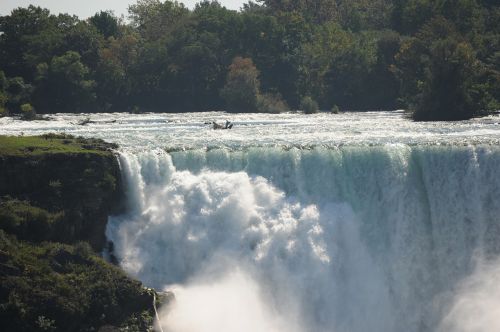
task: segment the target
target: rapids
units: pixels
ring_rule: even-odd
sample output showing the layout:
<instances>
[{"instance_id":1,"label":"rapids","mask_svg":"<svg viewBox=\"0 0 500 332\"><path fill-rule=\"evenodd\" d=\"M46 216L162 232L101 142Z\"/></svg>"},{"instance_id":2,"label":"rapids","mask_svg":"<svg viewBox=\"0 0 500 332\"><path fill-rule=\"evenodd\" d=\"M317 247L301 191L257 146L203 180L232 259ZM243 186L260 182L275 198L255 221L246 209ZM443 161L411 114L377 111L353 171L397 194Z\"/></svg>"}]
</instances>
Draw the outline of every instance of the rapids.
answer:
<instances>
[{"instance_id":1,"label":"rapids","mask_svg":"<svg viewBox=\"0 0 500 332\"><path fill-rule=\"evenodd\" d=\"M174 291L177 302L161 310L163 330L175 332L208 331L360 331L488 331L500 329L500 288L496 281L500 275L500 176L500 116L495 116L463 122L415 123L405 119L401 112L381 112L305 115L298 114L272 115L245 114L235 115L214 112L195 114L107 114L87 115L94 121L86 126L77 125L86 115L57 114L52 121L25 122L0 118L0 134L38 134L46 132L61 132L102 138L120 144L120 162L127 192L127 213L109 218L107 234L123 269L149 286ZM221 122L227 118L235 124L233 130L213 131L204 122L215 120Z\"/></svg>"}]
</instances>

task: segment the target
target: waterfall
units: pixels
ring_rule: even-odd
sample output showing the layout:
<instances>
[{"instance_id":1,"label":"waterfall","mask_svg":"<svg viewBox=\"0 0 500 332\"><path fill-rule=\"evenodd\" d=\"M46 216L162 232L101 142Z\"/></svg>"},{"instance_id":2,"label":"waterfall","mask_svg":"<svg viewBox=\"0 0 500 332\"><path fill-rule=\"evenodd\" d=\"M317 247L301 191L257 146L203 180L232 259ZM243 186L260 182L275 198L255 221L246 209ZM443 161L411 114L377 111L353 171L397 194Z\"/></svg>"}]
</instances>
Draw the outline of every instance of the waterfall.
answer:
<instances>
[{"instance_id":1,"label":"waterfall","mask_svg":"<svg viewBox=\"0 0 500 332\"><path fill-rule=\"evenodd\" d=\"M107 237L114 242L115 254L124 270L153 288L173 290L177 298L176 303L163 309L164 331L351 331L481 331L480 326L494 326L499 291L487 292L499 270L496 260L500 250L500 179L498 175L500 147L487 145L420 145L388 144L377 146L314 147L307 149L271 147L248 147L240 149L197 149L167 153L160 149L140 152L121 152L121 165L127 189L128 211L122 215L110 217L107 230ZM479 302L480 311L472 315L470 306Z\"/></svg>"}]
</instances>

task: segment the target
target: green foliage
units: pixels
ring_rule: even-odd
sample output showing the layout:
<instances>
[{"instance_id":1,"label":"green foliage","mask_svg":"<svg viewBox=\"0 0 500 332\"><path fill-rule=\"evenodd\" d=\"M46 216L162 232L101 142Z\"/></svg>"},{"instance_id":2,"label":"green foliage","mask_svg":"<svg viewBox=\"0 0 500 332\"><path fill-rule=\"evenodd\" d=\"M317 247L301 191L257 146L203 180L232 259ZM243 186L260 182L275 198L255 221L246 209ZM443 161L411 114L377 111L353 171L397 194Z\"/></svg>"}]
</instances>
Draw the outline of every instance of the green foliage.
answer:
<instances>
[{"instance_id":1,"label":"green foliage","mask_svg":"<svg viewBox=\"0 0 500 332\"><path fill-rule=\"evenodd\" d=\"M0 252L1 258L0 271L0 323L3 329L10 331L73 331L96 330L105 325L112 325L130 330L145 330L152 325L152 297L149 291L144 289L139 282L131 280L119 269L105 262L94 253L87 244L82 243L72 246L53 243L34 245L22 242L0 230Z\"/></svg>"},{"instance_id":2,"label":"green foliage","mask_svg":"<svg viewBox=\"0 0 500 332\"><path fill-rule=\"evenodd\" d=\"M300 105L300 111L301 109L304 113L309 114L317 113L319 110L318 103L313 99L309 96L306 96L302 98Z\"/></svg>"},{"instance_id":3,"label":"green foliage","mask_svg":"<svg viewBox=\"0 0 500 332\"><path fill-rule=\"evenodd\" d=\"M415 37L404 42L396 58L397 62L395 68L396 73L402 81L402 92L406 102L413 111L413 118L417 120L458 120L467 119L479 114L495 104L494 99L489 93L489 84L480 84L485 74L484 66L477 58L472 46L463 38L452 23L442 17L437 17L422 27Z\"/></svg>"},{"instance_id":4,"label":"green foliage","mask_svg":"<svg viewBox=\"0 0 500 332\"><path fill-rule=\"evenodd\" d=\"M40 330L45 331L52 331L56 330L55 321L45 317L46 316L38 316L37 320L36 321L36 325Z\"/></svg>"},{"instance_id":5,"label":"green foliage","mask_svg":"<svg viewBox=\"0 0 500 332\"><path fill-rule=\"evenodd\" d=\"M85 21L66 14L55 15L39 7L18 8L0 19L0 66L10 83L0 93L0 108L15 113L20 113L20 105L30 103L39 113L97 111L130 111L136 106L143 111L202 111L224 107L231 95L226 85L231 63L236 56L251 59L260 72L258 78L262 91L281 96L285 104L298 109L302 96L310 96L325 110L337 104L344 109L385 109L405 106L415 108L431 76L429 71L440 66L431 66L431 45L434 37L440 40L448 38L472 46L479 71L465 88L472 99L473 109L492 110L499 106L499 84L500 6L494 1L460 0L433 1L429 0L292 0L288 1L268 0L245 4L240 12L225 9L218 1L200 1L192 11L177 1L139 0L129 7L130 22L121 21L110 12L100 12ZM243 108L253 112L266 107L273 98L257 95L247 100ZM443 19L442 30L428 28Z\"/></svg>"},{"instance_id":6,"label":"green foliage","mask_svg":"<svg viewBox=\"0 0 500 332\"><path fill-rule=\"evenodd\" d=\"M257 96L257 108L259 112L266 113L281 113L289 111L289 107L287 105L283 100L280 95L270 93L266 94L262 94Z\"/></svg>"},{"instance_id":7,"label":"green foliage","mask_svg":"<svg viewBox=\"0 0 500 332\"><path fill-rule=\"evenodd\" d=\"M3 71L0 70L0 117L8 115L7 108L6 110L5 106L8 100L6 90L8 86L8 81Z\"/></svg>"},{"instance_id":8,"label":"green foliage","mask_svg":"<svg viewBox=\"0 0 500 332\"><path fill-rule=\"evenodd\" d=\"M49 65L45 64L40 64L37 69L38 73L37 81L38 87L36 97L36 102L39 107L45 111L60 112L79 112L88 110L91 106L95 99L94 88L95 82L88 79L89 70L81 61L80 55L76 52L72 51L68 51L64 55L53 57Z\"/></svg>"},{"instance_id":9,"label":"green foliage","mask_svg":"<svg viewBox=\"0 0 500 332\"><path fill-rule=\"evenodd\" d=\"M46 49L51 47L54 43L52 38L34 38L39 35L44 31L48 31L53 23L53 18L48 10L30 5L28 8L17 8L12 11L10 15L0 17L0 29L3 33L0 38L0 66L6 73L10 77L19 76L28 79L33 78L33 63L28 62L26 55L36 53L31 50L38 45L43 45Z\"/></svg>"},{"instance_id":10,"label":"green foliage","mask_svg":"<svg viewBox=\"0 0 500 332\"><path fill-rule=\"evenodd\" d=\"M22 118L25 120L34 120L36 117L36 113L34 108L31 104L27 103L26 104L22 104L20 107Z\"/></svg>"},{"instance_id":11,"label":"green foliage","mask_svg":"<svg viewBox=\"0 0 500 332\"><path fill-rule=\"evenodd\" d=\"M2 102L5 106L5 102L7 99L4 95L0 93L0 118L5 116L9 115L9 113L6 108L2 105L1 106Z\"/></svg>"},{"instance_id":12,"label":"green foliage","mask_svg":"<svg viewBox=\"0 0 500 332\"><path fill-rule=\"evenodd\" d=\"M127 110L127 104L130 103L129 96L133 93L132 83L130 77L138 60L138 50L139 38L137 34L127 31L117 38L111 37L105 47L100 49L99 54L99 60L96 71L97 91L97 99L106 112L113 106L120 107L120 111Z\"/></svg>"},{"instance_id":13,"label":"green foliage","mask_svg":"<svg viewBox=\"0 0 500 332\"><path fill-rule=\"evenodd\" d=\"M25 204L11 203L12 210L5 222L12 226L11 231L24 239L35 241L49 240L70 243L80 240L87 241L97 250L101 250L105 244L104 233L108 215L117 212L121 205L121 185L116 158L109 149L116 146L99 141L54 134L41 137L10 137L0 136L0 197L7 195ZM27 232L33 226L44 228L43 232ZM29 214L24 211L34 211Z\"/></svg>"},{"instance_id":14,"label":"green foliage","mask_svg":"<svg viewBox=\"0 0 500 332\"><path fill-rule=\"evenodd\" d=\"M153 291L143 288L139 282L129 279L120 269L105 262L91 248L102 251L107 218L118 201L119 171L116 159L108 149L114 147L99 140L90 140L63 134L48 134L40 137L10 137L0 136L0 326L7 331L96 331L105 326L126 331L151 331L153 322ZM51 243L46 241L59 241L72 244Z\"/></svg>"},{"instance_id":15,"label":"green foliage","mask_svg":"<svg viewBox=\"0 0 500 332\"><path fill-rule=\"evenodd\" d=\"M0 92L5 92L8 86L8 82L7 78L2 70L0 70Z\"/></svg>"},{"instance_id":16,"label":"green foliage","mask_svg":"<svg viewBox=\"0 0 500 332\"><path fill-rule=\"evenodd\" d=\"M226 84L222 90L221 94L230 112L254 112L258 111L258 96L260 92L260 82L258 78L259 73L251 59L247 58L236 57L230 66Z\"/></svg>"},{"instance_id":17,"label":"green foliage","mask_svg":"<svg viewBox=\"0 0 500 332\"><path fill-rule=\"evenodd\" d=\"M22 77L14 77L7 80L5 96L5 107L14 113L17 113L21 112L21 105L25 104L30 102L31 95L33 91L33 87L31 84L27 84Z\"/></svg>"},{"instance_id":18,"label":"green foliage","mask_svg":"<svg viewBox=\"0 0 500 332\"><path fill-rule=\"evenodd\" d=\"M106 143L104 141L96 139L86 139L76 138L70 135L60 134L53 134L49 133L41 136L26 136L22 137L6 136L0 136L0 155L5 156L47 155L56 154L90 154L107 155L109 149L115 147L115 145Z\"/></svg>"},{"instance_id":19,"label":"green foliage","mask_svg":"<svg viewBox=\"0 0 500 332\"><path fill-rule=\"evenodd\" d=\"M33 241L47 240L51 238L54 225L64 216L60 213L52 214L43 209L31 206L28 202L13 199L4 198L0 200L0 228L10 233L15 234L18 238Z\"/></svg>"},{"instance_id":20,"label":"green foliage","mask_svg":"<svg viewBox=\"0 0 500 332\"><path fill-rule=\"evenodd\" d=\"M472 89L475 73L476 61L471 47L466 43L460 43L454 40L448 38L434 42L430 50L431 61L429 70L423 84L423 90L413 116L417 120L460 120L470 118L479 112L478 104L473 102Z\"/></svg>"},{"instance_id":21,"label":"green foliage","mask_svg":"<svg viewBox=\"0 0 500 332\"><path fill-rule=\"evenodd\" d=\"M100 12L89 18L89 22L106 38L113 37L118 37L119 31L118 19L114 16L112 12L108 11L100 11Z\"/></svg>"},{"instance_id":22,"label":"green foliage","mask_svg":"<svg viewBox=\"0 0 500 332\"><path fill-rule=\"evenodd\" d=\"M8 116L9 114L6 108L5 109L5 104L7 100L6 95L2 93L0 93L0 117Z\"/></svg>"},{"instance_id":23,"label":"green foliage","mask_svg":"<svg viewBox=\"0 0 500 332\"><path fill-rule=\"evenodd\" d=\"M132 19L132 23L140 32L143 37L148 40L156 40L162 38L165 34L165 33L173 30L177 24L181 24L182 20L188 16L189 11L183 4L176 1L144 0L138 0L136 4L131 5L129 8L130 18Z\"/></svg>"}]
</instances>

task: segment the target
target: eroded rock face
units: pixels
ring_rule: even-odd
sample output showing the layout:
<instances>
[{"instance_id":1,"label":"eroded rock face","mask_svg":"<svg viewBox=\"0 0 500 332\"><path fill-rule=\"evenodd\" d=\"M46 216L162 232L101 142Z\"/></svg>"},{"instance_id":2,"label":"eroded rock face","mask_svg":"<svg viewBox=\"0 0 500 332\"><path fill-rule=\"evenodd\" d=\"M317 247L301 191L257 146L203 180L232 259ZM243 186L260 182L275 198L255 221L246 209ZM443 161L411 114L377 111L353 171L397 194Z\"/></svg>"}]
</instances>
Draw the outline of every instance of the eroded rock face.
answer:
<instances>
[{"instance_id":1,"label":"eroded rock face","mask_svg":"<svg viewBox=\"0 0 500 332\"><path fill-rule=\"evenodd\" d=\"M0 204L14 199L23 203L43 210L53 217L48 228L40 230L39 235L29 231L30 240L48 240L69 243L76 241L88 241L96 251L101 251L105 245L105 229L108 216L120 209L121 181L118 161L112 152L107 153L49 154L17 156L0 156ZM25 238L23 229L13 230L20 239ZM24 224L29 224L31 220L27 220Z\"/></svg>"},{"instance_id":2,"label":"eroded rock face","mask_svg":"<svg viewBox=\"0 0 500 332\"><path fill-rule=\"evenodd\" d=\"M73 138L52 138L40 137L42 147L47 139L65 140L61 142L50 142L56 149L42 149L11 139L8 148L0 147L0 325L7 331L115 331L119 330L148 331L152 329L155 293L129 277L117 267L103 260L99 254L106 244L105 229L109 215L120 211L122 190L120 168L116 157L105 142ZM53 151L64 147L64 144L72 144L70 152ZM20 149L11 148L20 145Z\"/></svg>"}]
</instances>

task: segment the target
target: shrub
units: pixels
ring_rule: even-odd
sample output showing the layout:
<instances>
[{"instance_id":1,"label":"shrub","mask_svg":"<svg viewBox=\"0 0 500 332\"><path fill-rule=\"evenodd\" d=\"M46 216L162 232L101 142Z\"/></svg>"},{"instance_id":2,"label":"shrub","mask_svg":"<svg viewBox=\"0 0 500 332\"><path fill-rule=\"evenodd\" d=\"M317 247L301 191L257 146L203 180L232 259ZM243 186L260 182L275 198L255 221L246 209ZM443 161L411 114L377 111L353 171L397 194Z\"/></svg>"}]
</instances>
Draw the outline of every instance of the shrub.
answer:
<instances>
[{"instance_id":1,"label":"shrub","mask_svg":"<svg viewBox=\"0 0 500 332\"><path fill-rule=\"evenodd\" d=\"M31 104L27 103L20 105L20 108L23 120L32 120L36 118L36 114L35 110Z\"/></svg>"},{"instance_id":2,"label":"shrub","mask_svg":"<svg viewBox=\"0 0 500 332\"><path fill-rule=\"evenodd\" d=\"M16 235L18 238L31 241L41 241L51 239L54 229L55 224L60 221L62 217L62 213L50 213L43 209L31 205L27 202L14 199L4 198L0 200L0 228Z\"/></svg>"},{"instance_id":3,"label":"shrub","mask_svg":"<svg viewBox=\"0 0 500 332\"><path fill-rule=\"evenodd\" d=\"M47 139L72 139L76 137L74 136L69 134L63 133L49 133L41 135L42 138Z\"/></svg>"},{"instance_id":4,"label":"shrub","mask_svg":"<svg viewBox=\"0 0 500 332\"><path fill-rule=\"evenodd\" d=\"M289 111L287 104L283 100L279 94L267 94L259 95L257 99L257 107L259 112L266 113L280 113Z\"/></svg>"},{"instance_id":5,"label":"shrub","mask_svg":"<svg viewBox=\"0 0 500 332\"><path fill-rule=\"evenodd\" d=\"M229 112L254 112L258 111L258 98L260 87L259 72L250 58L236 57L230 66L225 86L221 91L221 97L225 100Z\"/></svg>"},{"instance_id":6,"label":"shrub","mask_svg":"<svg viewBox=\"0 0 500 332\"><path fill-rule=\"evenodd\" d=\"M6 94L5 94L0 91L0 117L2 117L8 115L7 108L6 110L5 105L7 102L7 98Z\"/></svg>"},{"instance_id":7,"label":"shrub","mask_svg":"<svg viewBox=\"0 0 500 332\"><path fill-rule=\"evenodd\" d=\"M336 105L334 105L331 109L331 113L336 114L338 114L340 111L339 107Z\"/></svg>"},{"instance_id":8,"label":"shrub","mask_svg":"<svg viewBox=\"0 0 500 332\"><path fill-rule=\"evenodd\" d=\"M9 114L8 112L4 107L0 106L0 117L8 116Z\"/></svg>"},{"instance_id":9,"label":"shrub","mask_svg":"<svg viewBox=\"0 0 500 332\"><path fill-rule=\"evenodd\" d=\"M300 109L307 114L317 113L319 110L319 108L317 102L309 96L306 96L302 98L300 105Z\"/></svg>"},{"instance_id":10,"label":"shrub","mask_svg":"<svg viewBox=\"0 0 500 332\"><path fill-rule=\"evenodd\" d=\"M120 269L105 262L93 252L88 244L79 243L74 246L46 242L36 245L20 241L0 229L0 252L2 260L2 273L0 273L0 325L4 331L97 331L101 326L112 325L127 331L147 331L152 324L152 311L153 295L138 282L130 279Z\"/></svg>"},{"instance_id":11,"label":"shrub","mask_svg":"<svg viewBox=\"0 0 500 332\"><path fill-rule=\"evenodd\" d=\"M455 40L449 38L434 42L430 49L431 61L425 81L423 83L423 90L417 103L413 115L414 120L461 120L473 117L479 110L479 106L473 99L471 86L473 85L475 60L473 50L471 46L465 43L460 43Z\"/></svg>"}]
</instances>

